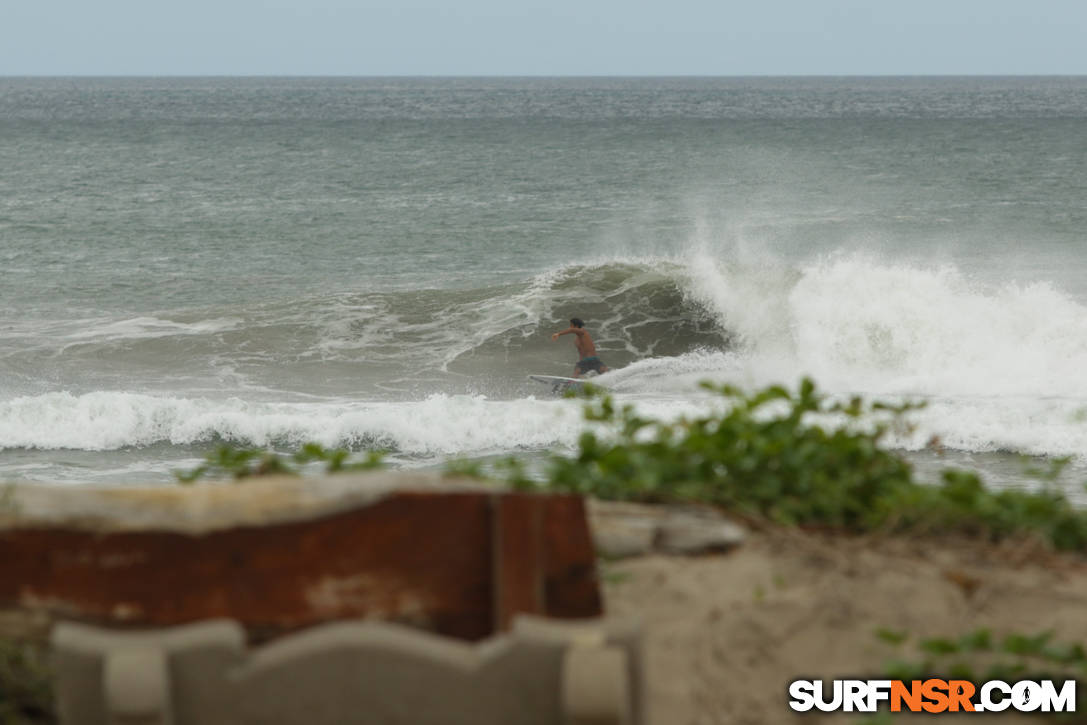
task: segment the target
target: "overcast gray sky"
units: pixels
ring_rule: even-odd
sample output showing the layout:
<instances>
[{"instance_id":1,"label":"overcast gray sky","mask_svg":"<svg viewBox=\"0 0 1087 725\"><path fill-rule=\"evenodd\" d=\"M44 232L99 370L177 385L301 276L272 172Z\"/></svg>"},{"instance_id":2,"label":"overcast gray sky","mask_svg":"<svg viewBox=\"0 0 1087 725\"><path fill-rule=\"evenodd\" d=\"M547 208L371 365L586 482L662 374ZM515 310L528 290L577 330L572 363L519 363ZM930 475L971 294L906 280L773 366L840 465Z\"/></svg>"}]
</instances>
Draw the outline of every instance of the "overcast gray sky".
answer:
<instances>
[{"instance_id":1,"label":"overcast gray sky","mask_svg":"<svg viewBox=\"0 0 1087 725\"><path fill-rule=\"evenodd\" d=\"M554 0L550 2L506 0L400 0L175 0L169 4L150 0L7 0L0 16L0 75L530 75L1087 74L1087 0L748 0L744 2L699 0Z\"/></svg>"}]
</instances>

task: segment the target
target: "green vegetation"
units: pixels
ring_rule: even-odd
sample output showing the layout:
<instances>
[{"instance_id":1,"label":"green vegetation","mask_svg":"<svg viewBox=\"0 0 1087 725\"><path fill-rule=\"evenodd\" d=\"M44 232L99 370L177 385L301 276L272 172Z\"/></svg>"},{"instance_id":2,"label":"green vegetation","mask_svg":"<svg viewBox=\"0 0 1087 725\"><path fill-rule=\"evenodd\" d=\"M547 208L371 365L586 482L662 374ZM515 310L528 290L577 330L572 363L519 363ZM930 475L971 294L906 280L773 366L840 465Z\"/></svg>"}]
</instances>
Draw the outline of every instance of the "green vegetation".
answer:
<instances>
[{"instance_id":1,"label":"green vegetation","mask_svg":"<svg viewBox=\"0 0 1087 725\"><path fill-rule=\"evenodd\" d=\"M1077 690L1081 691L1087 679L1087 651L1078 643L1054 643L1052 630L1027 635L1011 631L998 639L989 629L981 628L956 637L913 638L910 633L880 628L874 632L875 637L894 650L894 655L883 665L883 676L908 681L932 678L963 680L979 683L991 680L1001 680L1006 682L1052 680L1058 682L1077 680ZM860 721L866 725L889 725L907 719L884 710ZM1056 722L1083 722L1078 712L1041 716Z\"/></svg>"},{"instance_id":2,"label":"green vegetation","mask_svg":"<svg viewBox=\"0 0 1087 725\"><path fill-rule=\"evenodd\" d=\"M14 483L8 483L0 488L0 513L4 513L13 514L18 513L18 506L14 498Z\"/></svg>"},{"instance_id":3,"label":"green vegetation","mask_svg":"<svg viewBox=\"0 0 1087 725\"><path fill-rule=\"evenodd\" d=\"M845 405L826 403L810 380L803 381L796 395L777 385L748 396L734 388L705 386L729 399L726 413L668 423L642 418L628 405L618 409L608 395L589 402L586 418L605 425L603 434L588 430L580 437L578 454L572 458L555 456L549 464L547 488L590 494L604 498L655 501L696 500L770 518L783 523L820 523L853 528L874 525L880 503L911 482L911 468L904 460L878 446L879 441L908 407L866 406L858 398ZM816 414L846 415L851 420L880 409L890 413L890 421L864 433L846 426L828 431L810 420Z\"/></svg>"},{"instance_id":4,"label":"green vegetation","mask_svg":"<svg viewBox=\"0 0 1087 725\"><path fill-rule=\"evenodd\" d=\"M1035 492L1012 490L994 491L986 488L976 473L950 470L944 472L941 486L925 486L913 484L882 504L881 515L889 528L932 533L952 531L997 540L1013 537L1036 536L1062 550L1087 550L1087 512L1073 506L1062 492L1051 486Z\"/></svg>"},{"instance_id":5,"label":"green vegetation","mask_svg":"<svg viewBox=\"0 0 1087 725\"><path fill-rule=\"evenodd\" d=\"M998 639L987 629L981 628L957 637L939 637L913 640L913 654L900 652L884 665L884 674L890 678L908 680L941 677L979 682L995 679L1008 681L1049 679L1059 681L1075 679L1082 683L1087 675L1087 653L1079 643L1054 643L1052 630L1031 634L1009 633ZM903 634L900 640L891 643L883 634L886 630L877 630L876 637L899 649L910 649L908 634Z\"/></svg>"},{"instance_id":6,"label":"green vegetation","mask_svg":"<svg viewBox=\"0 0 1087 725\"><path fill-rule=\"evenodd\" d=\"M56 722L52 686L52 674L44 648L27 643L10 640L0 639L0 725L17 725Z\"/></svg>"},{"instance_id":7,"label":"green vegetation","mask_svg":"<svg viewBox=\"0 0 1087 725\"><path fill-rule=\"evenodd\" d=\"M225 444L218 447L206 456L205 463L189 471L174 471L180 483L191 483L203 477L231 477L239 479L255 476L278 474L297 475L301 473L299 466L319 462L325 463L325 473L369 470L381 467L384 453L380 451L370 451L362 461L350 461L351 452L345 449L327 449L315 443L308 443L292 456L286 456L270 451L259 449L241 449Z\"/></svg>"},{"instance_id":8,"label":"green vegetation","mask_svg":"<svg viewBox=\"0 0 1087 725\"><path fill-rule=\"evenodd\" d=\"M1066 461L1055 461L1050 471L1037 473L1045 485L1037 492L988 490L975 472L947 469L938 484L918 483L908 462L879 445L890 430L906 428L905 415L917 406L868 403L856 398L845 404L829 402L808 379L793 393L777 385L749 395L729 386L704 386L727 398L726 413L667 423L639 417L630 405L618 408L608 395L589 400L585 417L604 426L602 431L584 431L574 457L553 455L543 482L531 482L515 468L507 480L515 485L645 502L698 501L788 524L826 526L852 531L890 530L964 534L995 539L1037 535L1059 549L1087 550L1087 512L1074 507L1053 483ZM818 422L830 416L847 424L826 428ZM864 428L854 424L862 418L882 421Z\"/></svg>"}]
</instances>

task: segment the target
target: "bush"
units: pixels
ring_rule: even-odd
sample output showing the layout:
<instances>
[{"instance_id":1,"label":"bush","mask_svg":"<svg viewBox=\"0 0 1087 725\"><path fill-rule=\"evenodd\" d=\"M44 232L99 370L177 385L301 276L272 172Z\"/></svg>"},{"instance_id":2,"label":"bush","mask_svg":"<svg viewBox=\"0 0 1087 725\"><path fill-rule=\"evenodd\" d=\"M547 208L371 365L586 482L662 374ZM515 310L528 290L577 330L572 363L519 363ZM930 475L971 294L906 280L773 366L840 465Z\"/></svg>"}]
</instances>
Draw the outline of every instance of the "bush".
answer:
<instances>
[{"instance_id":1,"label":"bush","mask_svg":"<svg viewBox=\"0 0 1087 725\"><path fill-rule=\"evenodd\" d=\"M1051 484L1037 492L988 490L975 472L946 470L936 485L917 483L909 463L880 444L891 428L905 425L903 415L917 406L867 403L856 397L847 404L832 403L818 393L812 380L804 379L795 394L777 385L748 395L730 386L704 385L729 399L726 413L667 423L641 418L630 405L618 409L610 396L592 399L586 407L586 419L604 424L603 434L587 431L581 435L575 457L552 455L544 482L532 484L521 473L508 479L513 483L616 499L650 502L699 501L789 524L823 525L858 531L878 529L960 533L994 539L1030 535L1040 536L1059 549L1087 550L1087 513L1072 504ZM848 422L883 412L882 422L863 430ZM816 421L827 415L844 416L847 424L828 430ZM1044 479L1054 480L1065 461L1058 461Z\"/></svg>"},{"instance_id":2,"label":"bush","mask_svg":"<svg viewBox=\"0 0 1087 725\"><path fill-rule=\"evenodd\" d=\"M989 538L995 540L1031 533L1039 536L1057 548L1067 550L1087 550L1087 513L1073 506L1062 492L1048 486L1037 492L1014 490L994 491L986 488L976 472L948 470L943 473L941 486L914 485L883 501L881 515L891 527L928 531L952 531Z\"/></svg>"},{"instance_id":3,"label":"bush","mask_svg":"<svg viewBox=\"0 0 1087 725\"><path fill-rule=\"evenodd\" d=\"M908 680L935 677L970 680L975 682L996 679L1008 681L1027 680L1077 680L1077 687L1081 687L1087 667L1087 652L1079 642L1054 643L1052 630L1029 634L1012 631L999 638L985 627L964 634L950 637L914 638L911 647L904 644L911 638L909 633L891 633L887 630L876 630L876 637L896 650L895 656L884 665L884 674L890 678Z\"/></svg>"},{"instance_id":4,"label":"bush","mask_svg":"<svg viewBox=\"0 0 1087 725\"><path fill-rule=\"evenodd\" d=\"M588 430L581 437L575 458L553 457L548 470L547 487L603 497L647 501L700 501L767 516L782 523L816 523L853 528L869 528L880 511L879 503L911 486L911 466L901 458L881 448L878 442L909 406L866 405L857 398L846 405L828 403L806 378L795 395L777 385L747 396L731 386L708 387L729 399L727 412L667 424L638 417L630 405L617 409L609 396L589 403L586 418L606 424L611 434L602 436ZM881 409L890 412L890 420L866 432L846 426L828 431L810 419L821 414L843 415L852 420Z\"/></svg>"},{"instance_id":5,"label":"bush","mask_svg":"<svg viewBox=\"0 0 1087 725\"><path fill-rule=\"evenodd\" d=\"M230 476L238 480L249 477L279 474L297 476L300 472L298 466L319 462L325 463L325 473L331 473L377 469L383 466L384 452L371 450L362 461L350 461L351 452L345 449L327 449L316 443L307 443L290 458L268 450L249 448L238 449L224 443L206 456L203 464L189 471L175 471L175 477L182 483L191 483L205 477L217 477Z\"/></svg>"},{"instance_id":6,"label":"bush","mask_svg":"<svg viewBox=\"0 0 1087 725\"><path fill-rule=\"evenodd\" d=\"M0 639L0 725L17 725L56 722L52 680L53 674L48 662L47 654L42 647L14 640Z\"/></svg>"}]
</instances>

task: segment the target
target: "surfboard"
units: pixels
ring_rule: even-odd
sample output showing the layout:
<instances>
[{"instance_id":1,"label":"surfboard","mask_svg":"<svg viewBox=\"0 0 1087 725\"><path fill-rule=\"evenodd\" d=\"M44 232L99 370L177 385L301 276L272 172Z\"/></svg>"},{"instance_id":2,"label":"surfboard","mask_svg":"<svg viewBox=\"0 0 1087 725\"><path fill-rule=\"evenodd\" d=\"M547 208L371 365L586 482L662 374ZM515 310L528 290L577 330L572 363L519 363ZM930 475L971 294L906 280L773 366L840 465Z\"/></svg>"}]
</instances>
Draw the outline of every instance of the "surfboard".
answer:
<instances>
[{"instance_id":1,"label":"surfboard","mask_svg":"<svg viewBox=\"0 0 1087 725\"><path fill-rule=\"evenodd\" d=\"M591 382L590 380L548 375L538 375L532 374L527 377L537 382L550 386L553 394L562 394L568 391L580 392L584 383Z\"/></svg>"}]
</instances>

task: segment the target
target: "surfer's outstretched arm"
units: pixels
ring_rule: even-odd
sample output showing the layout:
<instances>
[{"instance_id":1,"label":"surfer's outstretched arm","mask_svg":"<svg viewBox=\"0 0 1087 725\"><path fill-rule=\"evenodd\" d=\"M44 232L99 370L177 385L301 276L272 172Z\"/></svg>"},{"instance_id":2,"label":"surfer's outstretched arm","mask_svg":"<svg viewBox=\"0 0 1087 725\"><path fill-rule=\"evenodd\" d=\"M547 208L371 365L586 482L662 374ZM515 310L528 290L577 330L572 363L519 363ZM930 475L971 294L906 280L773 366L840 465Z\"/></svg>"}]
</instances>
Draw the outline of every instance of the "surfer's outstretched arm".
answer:
<instances>
[{"instance_id":1,"label":"surfer's outstretched arm","mask_svg":"<svg viewBox=\"0 0 1087 725\"><path fill-rule=\"evenodd\" d=\"M572 326L566 329L559 332L554 333L551 337L553 341L557 340L560 336L568 334L578 334L584 331L578 328Z\"/></svg>"}]
</instances>

